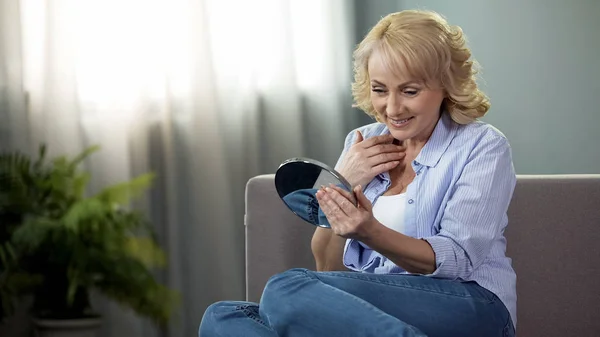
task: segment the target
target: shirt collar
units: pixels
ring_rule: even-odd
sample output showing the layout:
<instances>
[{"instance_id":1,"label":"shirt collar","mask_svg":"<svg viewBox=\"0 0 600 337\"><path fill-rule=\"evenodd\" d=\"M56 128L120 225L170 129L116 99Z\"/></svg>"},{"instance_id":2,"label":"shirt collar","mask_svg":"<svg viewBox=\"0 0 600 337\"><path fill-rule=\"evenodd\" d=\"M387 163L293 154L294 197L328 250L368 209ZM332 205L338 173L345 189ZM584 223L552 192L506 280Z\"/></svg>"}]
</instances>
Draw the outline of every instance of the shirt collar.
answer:
<instances>
[{"instance_id":1,"label":"shirt collar","mask_svg":"<svg viewBox=\"0 0 600 337\"><path fill-rule=\"evenodd\" d=\"M415 161L423 165L430 167L435 167L439 161L441 157L446 151L456 134L458 124L453 121L448 113L444 111L441 115L433 132L429 139L416 158Z\"/></svg>"}]
</instances>

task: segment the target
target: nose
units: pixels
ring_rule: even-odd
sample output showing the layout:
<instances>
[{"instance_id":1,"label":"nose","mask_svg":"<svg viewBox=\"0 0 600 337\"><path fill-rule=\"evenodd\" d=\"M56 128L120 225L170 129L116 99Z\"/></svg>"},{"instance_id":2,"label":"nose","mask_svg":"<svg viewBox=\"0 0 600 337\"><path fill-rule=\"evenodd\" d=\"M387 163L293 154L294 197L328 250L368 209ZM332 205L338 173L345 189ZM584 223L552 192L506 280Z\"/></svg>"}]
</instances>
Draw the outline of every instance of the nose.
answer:
<instances>
[{"instance_id":1,"label":"nose","mask_svg":"<svg viewBox=\"0 0 600 337\"><path fill-rule=\"evenodd\" d=\"M393 93L387 96L386 109L385 109L387 116L393 117L401 113L403 109L403 102L402 98L399 94Z\"/></svg>"}]
</instances>

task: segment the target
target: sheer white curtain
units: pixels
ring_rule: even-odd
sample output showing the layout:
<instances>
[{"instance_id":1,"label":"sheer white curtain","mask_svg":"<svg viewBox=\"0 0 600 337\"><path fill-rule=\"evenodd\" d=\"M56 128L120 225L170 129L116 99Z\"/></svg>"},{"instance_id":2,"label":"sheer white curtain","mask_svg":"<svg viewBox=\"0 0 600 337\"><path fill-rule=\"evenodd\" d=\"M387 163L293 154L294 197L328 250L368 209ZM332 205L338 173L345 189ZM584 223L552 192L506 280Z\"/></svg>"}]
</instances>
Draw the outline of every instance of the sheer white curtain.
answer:
<instances>
[{"instance_id":1,"label":"sheer white curtain","mask_svg":"<svg viewBox=\"0 0 600 337\"><path fill-rule=\"evenodd\" d=\"M169 266L159 277L183 294L182 308L168 331L156 331L150 324L112 303L100 299L96 305L105 318L101 336L194 336L206 305L224 299L244 300L244 189L247 179L257 174L274 172L281 161L292 156L309 156L333 164L339 153L352 111L350 107L351 8L345 0L51 0L0 0L0 109L2 147L35 150L41 141L49 145L50 154L72 154L92 144L100 144L102 148L87 165L93 176L93 189L151 170L158 174L159 179L146 205L169 257Z\"/></svg>"}]
</instances>

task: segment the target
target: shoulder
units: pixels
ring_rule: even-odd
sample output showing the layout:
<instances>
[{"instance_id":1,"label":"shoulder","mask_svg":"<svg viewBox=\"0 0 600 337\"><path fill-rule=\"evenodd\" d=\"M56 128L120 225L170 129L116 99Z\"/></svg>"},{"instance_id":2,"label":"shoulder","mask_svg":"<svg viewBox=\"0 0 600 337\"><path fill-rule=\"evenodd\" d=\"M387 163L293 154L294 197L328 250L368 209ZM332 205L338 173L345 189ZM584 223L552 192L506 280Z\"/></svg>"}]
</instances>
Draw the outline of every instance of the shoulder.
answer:
<instances>
[{"instance_id":1,"label":"shoulder","mask_svg":"<svg viewBox=\"0 0 600 337\"><path fill-rule=\"evenodd\" d=\"M454 136L447 149L442 155L431 176L438 178L441 183L446 184L447 191L452 191L451 186L459 186L459 180L463 182L462 186L490 186L513 186L516 178L512 157L512 151L507 137L497 128L485 122L476 121L469 124L454 124L453 129Z\"/></svg>"},{"instance_id":2,"label":"shoulder","mask_svg":"<svg viewBox=\"0 0 600 337\"><path fill-rule=\"evenodd\" d=\"M456 126L457 131L453 144L463 147L469 147L474 150L478 149L493 148L497 148L510 149L510 144L505 134L493 125L482 121L475 121L468 124Z\"/></svg>"},{"instance_id":3,"label":"shoulder","mask_svg":"<svg viewBox=\"0 0 600 337\"><path fill-rule=\"evenodd\" d=\"M476 121L471 123L462 125L457 123L453 125L453 136L448 147L440 159L439 166L443 171L456 176L456 178L460 177L464 169L469 168L479 171L479 175L485 172L496 171L495 175L503 171L512 176L514 170L513 166L512 151L509 141L504 133L494 126L490 124L480 121Z\"/></svg>"}]
</instances>

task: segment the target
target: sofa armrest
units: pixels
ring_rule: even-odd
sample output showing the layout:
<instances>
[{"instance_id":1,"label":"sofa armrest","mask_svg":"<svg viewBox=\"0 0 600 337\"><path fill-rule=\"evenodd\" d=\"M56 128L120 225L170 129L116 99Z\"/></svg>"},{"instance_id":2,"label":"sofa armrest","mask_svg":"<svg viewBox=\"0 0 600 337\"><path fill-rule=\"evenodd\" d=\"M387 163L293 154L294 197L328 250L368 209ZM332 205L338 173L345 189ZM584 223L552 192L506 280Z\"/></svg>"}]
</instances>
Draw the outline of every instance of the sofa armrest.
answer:
<instances>
[{"instance_id":1,"label":"sofa armrest","mask_svg":"<svg viewBox=\"0 0 600 337\"><path fill-rule=\"evenodd\" d=\"M245 235L246 245L246 297L248 301L258 302L267 281L274 274L293 268L302 268L315 269L315 264L310 247L310 241L316 228L292 213L282 201L278 195L274 185L274 174L251 177L246 186Z\"/></svg>"}]
</instances>

